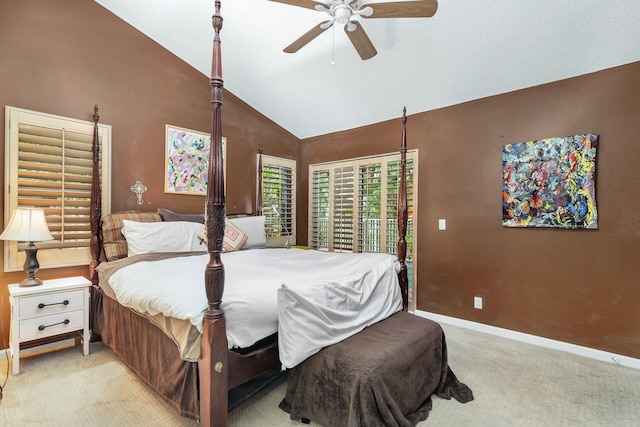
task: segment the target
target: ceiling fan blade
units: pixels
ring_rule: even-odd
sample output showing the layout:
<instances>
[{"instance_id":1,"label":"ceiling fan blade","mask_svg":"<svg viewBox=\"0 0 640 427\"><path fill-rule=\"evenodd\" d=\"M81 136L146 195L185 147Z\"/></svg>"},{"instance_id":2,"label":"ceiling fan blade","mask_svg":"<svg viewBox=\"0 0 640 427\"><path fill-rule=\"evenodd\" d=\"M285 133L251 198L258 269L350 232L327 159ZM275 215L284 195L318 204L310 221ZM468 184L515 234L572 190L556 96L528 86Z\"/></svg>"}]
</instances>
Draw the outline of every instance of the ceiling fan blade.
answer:
<instances>
[{"instance_id":1,"label":"ceiling fan blade","mask_svg":"<svg viewBox=\"0 0 640 427\"><path fill-rule=\"evenodd\" d=\"M304 8L315 9L317 5L323 6L324 8L324 3L318 2L311 0L271 0L271 1L290 5L302 7Z\"/></svg>"},{"instance_id":2,"label":"ceiling fan blade","mask_svg":"<svg viewBox=\"0 0 640 427\"><path fill-rule=\"evenodd\" d=\"M332 24L332 21L326 21L319 24L303 35L282 51L288 53L292 53L296 52L322 33L331 26L326 24Z\"/></svg>"},{"instance_id":3,"label":"ceiling fan blade","mask_svg":"<svg viewBox=\"0 0 640 427\"><path fill-rule=\"evenodd\" d=\"M374 10L370 16L360 15L365 18L393 18L416 17L431 17L436 13L438 6L437 0L417 0L413 1L406 1L383 3L366 3L361 5L360 10L364 9L366 7L370 7Z\"/></svg>"},{"instance_id":4,"label":"ceiling fan blade","mask_svg":"<svg viewBox=\"0 0 640 427\"><path fill-rule=\"evenodd\" d=\"M371 58L377 54L377 52L371 41L358 21L352 21L346 25L345 24L344 30L362 59L363 61ZM349 30L350 25L353 29L353 32Z\"/></svg>"}]
</instances>

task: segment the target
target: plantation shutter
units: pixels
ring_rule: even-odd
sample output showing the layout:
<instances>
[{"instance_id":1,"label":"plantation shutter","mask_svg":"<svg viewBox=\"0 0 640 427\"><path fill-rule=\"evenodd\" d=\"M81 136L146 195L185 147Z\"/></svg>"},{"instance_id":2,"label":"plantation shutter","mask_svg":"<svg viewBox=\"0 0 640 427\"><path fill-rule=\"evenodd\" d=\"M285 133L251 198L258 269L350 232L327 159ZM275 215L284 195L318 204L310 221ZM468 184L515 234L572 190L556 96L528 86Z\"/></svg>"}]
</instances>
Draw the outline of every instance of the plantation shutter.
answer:
<instances>
[{"instance_id":1,"label":"plantation shutter","mask_svg":"<svg viewBox=\"0 0 640 427\"><path fill-rule=\"evenodd\" d=\"M329 217L330 195L330 170L317 170L310 173L310 183L311 189L309 199L310 206L309 211L309 246L316 249L329 250Z\"/></svg>"},{"instance_id":2,"label":"plantation shutter","mask_svg":"<svg viewBox=\"0 0 640 427\"><path fill-rule=\"evenodd\" d=\"M291 238L286 241L290 244L295 244L295 232L296 228L295 213L295 200L296 187L295 183L296 171L296 164L295 160L285 159L263 155L262 160L263 165L262 172L262 189L263 213L265 216L265 233L268 239L269 237L286 236Z\"/></svg>"},{"instance_id":3,"label":"plantation shutter","mask_svg":"<svg viewBox=\"0 0 640 427\"><path fill-rule=\"evenodd\" d=\"M55 240L37 244L40 250L63 248L71 248L88 247L91 236L91 229L89 218L92 172L92 133L86 134L19 123L18 163L18 207L30 206L44 209L48 227ZM27 244L17 246L22 250Z\"/></svg>"},{"instance_id":4,"label":"plantation shutter","mask_svg":"<svg viewBox=\"0 0 640 427\"><path fill-rule=\"evenodd\" d=\"M332 220L333 226L331 235L333 244L332 245L334 251L352 251L354 238L353 234L354 220L354 166L350 165L351 166L337 167L333 169L333 194L332 203L333 209Z\"/></svg>"},{"instance_id":5,"label":"plantation shutter","mask_svg":"<svg viewBox=\"0 0 640 427\"><path fill-rule=\"evenodd\" d=\"M360 252L380 252L382 210L381 212L382 200L382 180L383 176L381 169L381 163L373 163L360 166L359 171L359 195L358 199L359 205L359 216L358 239Z\"/></svg>"},{"instance_id":6,"label":"plantation shutter","mask_svg":"<svg viewBox=\"0 0 640 427\"><path fill-rule=\"evenodd\" d=\"M44 209L46 221L54 240L36 243L40 268L87 264L90 260L89 245L91 236L90 205L92 170L92 148L94 123L7 107L8 142L8 154L5 165L8 171L8 185L5 191L5 223L16 207L35 207ZM102 209L104 214L109 213L109 180L108 169L110 148L110 126L100 124L98 128L99 139L101 146L100 176L103 192ZM5 271L20 269L25 257L21 251L28 245L23 242L5 242Z\"/></svg>"},{"instance_id":7,"label":"plantation shutter","mask_svg":"<svg viewBox=\"0 0 640 427\"><path fill-rule=\"evenodd\" d=\"M316 249L335 251L396 253L398 235L397 204L400 163L398 154L386 155L313 165L310 165L309 228L309 246ZM408 212L407 241L409 245L409 252L413 253L413 218L415 207L414 162L417 152L413 150L408 153L406 169L407 173Z\"/></svg>"}]
</instances>

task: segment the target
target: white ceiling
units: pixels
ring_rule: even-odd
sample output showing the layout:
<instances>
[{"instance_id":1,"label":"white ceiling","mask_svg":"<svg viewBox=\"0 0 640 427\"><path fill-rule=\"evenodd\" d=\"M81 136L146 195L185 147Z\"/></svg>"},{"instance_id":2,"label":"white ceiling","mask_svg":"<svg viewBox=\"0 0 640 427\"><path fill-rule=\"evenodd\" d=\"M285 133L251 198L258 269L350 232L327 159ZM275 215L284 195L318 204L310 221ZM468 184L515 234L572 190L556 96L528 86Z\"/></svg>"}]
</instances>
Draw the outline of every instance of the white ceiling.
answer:
<instances>
[{"instance_id":1,"label":"white ceiling","mask_svg":"<svg viewBox=\"0 0 640 427\"><path fill-rule=\"evenodd\" d=\"M223 27L221 31L224 87L300 139L353 128L399 117L403 106L412 114L584 74L640 60L640 1L634 0L440 0L436 14L430 18L362 19L361 23L379 53L371 59L362 61L341 28L329 29L295 54L286 54L281 50L327 17L325 13L265 0L222 0ZM211 68L213 0L95 0L209 77Z\"/></svg>"}]
</instances>

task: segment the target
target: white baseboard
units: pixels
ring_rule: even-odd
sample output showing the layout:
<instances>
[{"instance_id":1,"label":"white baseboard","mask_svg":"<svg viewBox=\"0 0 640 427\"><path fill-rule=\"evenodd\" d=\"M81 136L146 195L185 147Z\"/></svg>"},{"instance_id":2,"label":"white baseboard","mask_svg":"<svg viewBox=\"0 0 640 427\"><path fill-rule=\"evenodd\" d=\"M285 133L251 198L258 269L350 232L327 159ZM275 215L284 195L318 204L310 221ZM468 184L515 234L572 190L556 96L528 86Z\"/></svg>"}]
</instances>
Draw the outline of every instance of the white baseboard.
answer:
<instances>
[{"instance_id":1,"label":"white baseboard","mask_svg":"<svg viewBox=\"0 0 640 427\"><path fill-rule=\"evenodd\" d=\"M498 336L544 347L563 351L598 360L612 363L637 369L640 369L640 359L633 358L626 356L564 342L510 330L480 323L424 311L416 310L415 314L419 316L433 320L440 323L444 323Z\"/></svg>"},{"instance_id":2,"label":"white baseboard","mask_svg":"<svg viewBox=\"0 0 640 427\"><path fill-rule=\"evenodd\" d=\"M50 350L51 349L65 346L70 346L75 345L75 338L69 338L64 340L63 340L25 349L20 351L20 355L24 355L32 353L36 353ZM7 348L8 349L0 349L0 360L5 359L10 356L11 351Z\"/></svg>"}]
</instances>

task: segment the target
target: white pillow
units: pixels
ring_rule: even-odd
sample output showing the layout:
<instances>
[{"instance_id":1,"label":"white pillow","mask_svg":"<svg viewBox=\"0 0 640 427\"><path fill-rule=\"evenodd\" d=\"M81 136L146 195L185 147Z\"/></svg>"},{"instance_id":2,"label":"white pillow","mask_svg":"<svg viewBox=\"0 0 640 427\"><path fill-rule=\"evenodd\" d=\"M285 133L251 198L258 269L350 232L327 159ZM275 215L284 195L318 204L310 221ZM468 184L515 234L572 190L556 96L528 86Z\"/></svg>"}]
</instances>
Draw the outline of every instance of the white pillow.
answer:
<instances>
[{"instance_id":1,"label":"white pillow","mask_svg":"<svg viewBox=\"0 0 640 427\"><path fill-rule=\"evenodd\" d=\"M206 247L196 235L202 230L202 224L195 222L180 221L162 222L139 222L127 220L123 220L123 224L122 233L127 240L128 256L132 256L147 253L172 252L206 252Z\"/></svg>"},{"instance_id":2,"label":"white pillow","mask_svg":"<svg viewBox=\"0 0 640 427\"><path fill-rule=\"evenodd\" d=\"M264 227L265 221L265 216L247 216L249 217L244 217L229 219L229 220L247 235L247 239L241 249L261 248L266 246L266 236Z\"/></svg>"}]
</instances>

